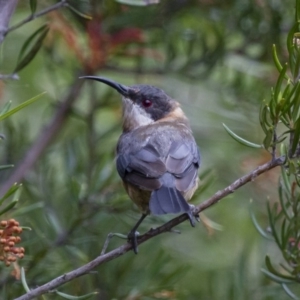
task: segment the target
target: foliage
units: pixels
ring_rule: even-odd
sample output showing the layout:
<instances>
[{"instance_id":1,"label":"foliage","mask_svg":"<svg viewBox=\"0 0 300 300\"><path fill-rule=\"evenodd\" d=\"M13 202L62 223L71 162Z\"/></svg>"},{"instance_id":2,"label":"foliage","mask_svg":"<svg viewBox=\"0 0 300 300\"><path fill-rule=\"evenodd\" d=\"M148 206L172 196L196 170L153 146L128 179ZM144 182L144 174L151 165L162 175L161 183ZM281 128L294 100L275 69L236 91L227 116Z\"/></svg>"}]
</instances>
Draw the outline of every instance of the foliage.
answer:
<instances>
[{"instance_id":1,"label":"foliage","mask_svg":"<svg viewBox=\"0 0 300 300\"><path fill-rule=\"evenodd\" d=\"M21 80L0 82L0 100L29 98L47 89L47 101L38 103L14 117L2 122L2 131L8 139L1 144L1 165L16 163L20 166L26 157L33 153L32 147L45 138L52 120L68 120L60 123L55 140L50 145L50 139L35 158L36 164L26 171L23 181L22 200L4 216L16 218L33 230L24 232L22 238L26 254L20 264L26 269L21 279L31 288L40 285L89 261L98 255L109 232L127 233L140 215L124 192L114 167L114 148L120 132L120 105L118 95L102 86L90 83L80 84L77 78L83 74L98 74L113 78L125 84L148 83L160 86L179 100L190 118L201 151L203 162L200 176L204 182L193 202L198 203L248 170L270 158L261 145L275 157L278 144L286 143L282 153L288 156L279 187L279 205L270 182L277 181L277 174L270 174L266 185L257 180L246 190L237 193L202 216L203 224L191 231L187 224L180 226L181 235L172 233L149 241L141 246L139 256L130 253L60 288L56 295L46 295L47 299L69 295L88 295L96 291L95 299L227 299L284 299L289 294L299 294L299 288L293 286L293 293L284 279L298 283L298 204L298 187L299 95L298 79L299 51L297 44L298 23L290 18L294 11L293 3L278 1L197 1L191 0L129 1L149 6L129 6L127 1L20 1L2 47L1 72L9 75L5 78L15 78L15 71ZM260 240L253 229L244 199L258 199L261 194L270 194L269 212L256 211L262 223L270 222L270 236L278 237L272 245ZM10 275L11 269L0 266L0 294L3 299L12 299L24 293L23 285ZM141 227L141 231L157 226L171 217L167 216L159 218L149 217ZM243 144L255 145L257 149L248 149L233 142L223 134L222 123L228 124L227 131ZM274 260L280 261L280 256L273 251L277 243L285 261L285 269L274 267ZM272 250L272 260L267 255L265 272L271 279L266 278L259 270L268 247ZM2 171L0 175L4 186L19 168ZM7 197L17 186L13 186L2 199L7 206L16 201ZM270 99L264 101L259 112L260 100L267 94L274 84ZM293 28L288 36L287 53L283 42L287 28ZM74 100L63 116L62 109L70 97ZM112 238L109 249L121 243L117 238ZM275 275L285 289L274 283ZM279 71L278 79L273 70L274 63ZM77 87L76 93L72 95L72 87ZM255 205L258 211L264 205ZM279 61L289 61L287 66Z\"/></svg>"}]
</instances>

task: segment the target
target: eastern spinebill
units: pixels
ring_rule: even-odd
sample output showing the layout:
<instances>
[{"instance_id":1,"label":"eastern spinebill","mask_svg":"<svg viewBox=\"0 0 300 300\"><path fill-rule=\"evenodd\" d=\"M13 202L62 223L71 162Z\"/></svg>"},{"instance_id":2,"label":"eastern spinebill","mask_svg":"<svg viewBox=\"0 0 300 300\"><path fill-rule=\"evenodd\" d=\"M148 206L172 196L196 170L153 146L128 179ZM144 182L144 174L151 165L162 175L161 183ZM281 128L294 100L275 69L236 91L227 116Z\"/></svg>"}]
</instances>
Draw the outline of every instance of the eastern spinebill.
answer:
<instances>
[{"instance_id":1,"label":"eastern spinebill","mask_svg":"<svg viewBox=\"0 0 300 300\"><path fill-rule=\"evenodd\" d=\"M118 141L116 163L117 170L123 181L125 189L129 196L142 212L142 216L130 232L128 238L131 242L135 253L137 253L137 228L148 214L156 215L186 213L192 226L194 226L193 211L193 206L187 203L191 198L198 186L198 171L200 164L200 154L188 121L178 102L173 99L162 90L156 87L148 85L134 85L129 87L103 77L91 76L83 76L83 78L99 81L108 85L116 90L122 95L123 113L123 132Z\"/></svg>"}]
</instances>

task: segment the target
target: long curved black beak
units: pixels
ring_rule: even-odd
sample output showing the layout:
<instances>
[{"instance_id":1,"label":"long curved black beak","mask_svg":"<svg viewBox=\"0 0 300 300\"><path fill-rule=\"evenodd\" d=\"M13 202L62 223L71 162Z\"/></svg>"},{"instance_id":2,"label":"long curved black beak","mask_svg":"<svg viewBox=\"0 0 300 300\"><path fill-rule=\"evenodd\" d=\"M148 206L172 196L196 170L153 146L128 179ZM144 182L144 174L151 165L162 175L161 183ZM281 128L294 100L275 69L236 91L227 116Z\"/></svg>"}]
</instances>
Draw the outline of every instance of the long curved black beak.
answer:
<instances>
[{"instance_id":1,"label":"long curved black beak","mask_svg":"<svg viewBox=\"0 0 300 300\"><path fill-rule=\"evenodd\" d=\"M89 79L94 80L105 83L106 84L118 91L120 94L126 97L130 96L129 95L129 87L125 86L114 81L103 77L93 76L81 76L80 79Z\"/></svg>"}]
</instances>

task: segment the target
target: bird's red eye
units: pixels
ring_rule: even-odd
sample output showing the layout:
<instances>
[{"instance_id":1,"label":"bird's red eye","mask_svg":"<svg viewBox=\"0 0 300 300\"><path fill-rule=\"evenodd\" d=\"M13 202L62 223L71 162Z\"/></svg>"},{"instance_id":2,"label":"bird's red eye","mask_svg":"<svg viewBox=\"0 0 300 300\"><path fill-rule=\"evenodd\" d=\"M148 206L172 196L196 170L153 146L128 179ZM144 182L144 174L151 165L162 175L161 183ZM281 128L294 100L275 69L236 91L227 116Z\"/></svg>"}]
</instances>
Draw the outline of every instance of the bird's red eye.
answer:
<instances>
[{"instance_id":1,"label":"bird's red eye","mask_svg":"<svg viewBox=\"0 0 300 300\"><path fill-rule=\"evenodd\" d=\"M152 101L147 99L146 99L142 101L143 106L146 108L150 107L152 105Z\"/></svg>"}]
</instances>

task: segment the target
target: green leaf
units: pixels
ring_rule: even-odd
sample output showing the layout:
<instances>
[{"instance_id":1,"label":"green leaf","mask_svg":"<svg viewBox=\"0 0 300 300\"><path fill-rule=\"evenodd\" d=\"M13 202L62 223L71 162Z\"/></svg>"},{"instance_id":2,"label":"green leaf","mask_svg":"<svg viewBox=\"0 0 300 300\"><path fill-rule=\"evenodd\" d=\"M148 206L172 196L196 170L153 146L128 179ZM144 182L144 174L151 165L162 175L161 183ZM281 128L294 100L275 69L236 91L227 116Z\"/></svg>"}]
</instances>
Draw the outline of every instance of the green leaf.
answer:
<instances>
[{"instance_id":1,"label":"green leaf","mask_svg":"<svg viewBox=\"0 0 300 300\"><path fill-rule=\"evenodd\" d=\"M281 284L284 283L293 283L296 281L294 280L289 280L275 275L267 270L263 269L260 270L269 278L273 281Z\"/></svg>"},{"instance_id":2,"label":"green leaf","mask_svg":"<svg viewBox=\"0 0 300 300\"><path fill-rule=\"evenodd\" d=\"M273 129L271 128L269 128L264 139L263 144L265 149L267 150L270 146L272 142L273 138Z\"/></svg>"},{"instance_id":3,"label":"green leaf","mask_svg":"<svg viewBox=\"0 0 300 300\"><path fill-rule=\"evenodd\" d=\"M14 185L10 187L10 188L0 200L0 205L2 205L7 198L8 198L18 190L21 185L16 183Z\"/></svg>"},{"instance_id":4,"label":"green leaf","mask_svg":"<svg viewBox=\"0 0 300 300\"><path fill-rule=\"evenodd\" d=\"M260 225L259 225L252 208L252 202L253 202L251 198L250 200L250 204L249 208L250 214L251 219L254 225L257 230L261 235L263 237L269 240L274 240L274 238L268 234L267 234L265 230L262 229Z\"/></svg>"},{"instance_id":5,"label":"green leaf","mask_svg":"<svg viewBox=\"0 0 300 300\"><path fill-rule=\"evenodd\" d=\"M260 124L262 128L265 133L266 135L268 131L268 130L271 126L271 124L268 119L269 109L268 105L265 103L263 103L260 110L259 117Z\"/></svg>"},{"instance_id":6,"label":"green leaf","mask_svg":"<svg viewBox=\"0 0 300 300\"><path fill-rule=\"evenodd\" d=\"M145 6L149 5L158 4L159 2L159 0L114 0L117 2L123 4L137 6Z\"/></svg>"},{"instance_id":7,"label":"green leaf","mask_svg":"<svg viewBox=\"0 0 300 300\"><path fill-rule=\"evenodd\" d=\"M49 30L49 28L47 24L41 27L30 36L25 42L21 49L18 59L17 65L14 71L14 73L15 73L21 70L31 62L40 49L45 38ZM33 45L30 45L34 42L33 41L36 37L38 37ZM28 52L25 54L23 53Z\"/></svg>"},{"instance_id":8,"label":"green leaf","mask_svg":"<svg viewBox=\"0 0 300 300\"><path fill-rule=\"evenodd\" d=\"M270 204L268 201L267 205L267 209L269 221L271 229L271 232L276 242L276 243L281 250L285 250L283 248L283 246L280 241L276 231L275 224L273 216L274 211L275 210L271 211ZM275 207L275 204L274 205Z\"/></svg>"},{"instance_id":9,"label":"green leaf","mask_svg":"<svg viewBox=\"0 0 300 300\"><path fill-rule=\"evenodd\" d=\"M296 84L296 88L295 92L291 101L291 105L293 105L291 112L291 117L294 122L299 118L300 100L300 83L299 80Z\"/></svg>"},{"instance_id":10,"label":"green leaf","mask_svg":"<svg viewBox=\"0 0 300 300\"><path fill-rule=\"evenodd\" d=\"M289 82L284 93L283 97L284 97L286 101L286 105L284 107L282 111L282 114L288 113L289 118L293 118L291 117L292 115L290 109L293 107L291 106L296 104L294 103L298 100L298 96L300 91L300 86L298 81L293 87L291 91L289 88Z\"/></svg>"},{"instance_id":11,"label":"green leaf","mask_svg":"<svg viewBox=\"0 0 300 300\"><path fill-rule=\"evenodd\" d=\"M294 33L297 31L299 23L298 20L293 26L289 32L287 38L287 48L289 52L289 57L292 58L292 54L294 46L293 42L294 38ZM291 61L290 64L292 67Z\"/></svg>"},{"instance_id":12,"label":"green leaf","mask_svg":"<svg viewBox=\"0 0 300 300\"><path fill-rule=\"evenodd\" d=\"M32 15L36 12L37 4L37 0L30 0L30 7Z\"/></svg>"},{"instance_id":13,"label":"green leaf","mask_svg":"<svg viewBox=\"0 0 300 300\"><path fill-rule=\"evenodd\" d=\"M295 63L293 67L294 71L293 69L293 78L296 79L297 79L299 75L300 59L299 52L297 47L295 47L295 51L297 49L296 59ZM300 41L299 38L298 41Z\"/></svg>"},{"instance_id":14,"label":"green leaf","mask_svg":"<svg viewBox=\"0 0 300 300\"><path fill-rule=\"evenodd\" d=\"M0 215L4 214L5 213L14 207L18 202L18 200L15 200L13 201L6 206L5 208L1 209L0 210Z\"/></svg>"},{"instance_id":15,"label":"green leaf","mask_svg":"<svg viewBox=\"0 0 300 300\"><path fill-rule=\"evenodd\" d=\"M281 176L283 180L284 187L287 192L290 193L291 189L291 186L290 181L288 177L287 173L284 166L282 166L281 169Z\"/></svg>"},{"instance_id":16,"label":"green leaf","mask_svg":"<svg viewBox=\"0 0 300 300\"><path fill-rule=\"evenodd\" d=\"M25 288L26 293L30 292L30 290L27 284L25 275L25 271L23 267L21 269L21 280L24 290Z\"/></svg>"},{"instance_id":17,"label":"green leaf","mask_svg":"<svg viewBox=\"0 0 300 300\"><path fill-rule=\"evenodd\" d=\"M253 148L262 148L262 145L256 144L248 141L240 137L232 131L223 123L224 124L222 124L225 129L230 136L238 142L242 144L243 145Z\"/></svg>"},{"instance_id":18,"label":"green leaf","mask_svg":"<svg viewBox=\"0 0 300 300\"><path fill-rule=\"evenodd\" d=\"M296 6L295 17L295 21L296 23L300 21L300 2L298 1L296 1Z\"/></svg>"},{"instance_id":19,"label":"green leaf","mask_svg":"<svg viewBox=\"0 0 300 300\"><path fill-rule=\"evenodd\" d=\"M4 114L10 109L12 102L13 101L8 101L8 103L7 101L3 107L0 112L0 116Z\"/></svg>"},{"instance_id":20,"label":"green leaf","mask_svg":"<svg viewBox=\"0 0 300 300\"><path fill-rule=\"evenodd\" d=\"M288 240L289 240L289 236L290 235L286 234L286 227L287 219L283 219L281 227L281 239L283 246L287 246Z\"/></svg>"},{"instance_id":21,"label":"green leaf","mask_svg":"<svg viewBox=\"0 0 300 300\"><path fill-rule=\"evenodd\" d=\"M282 275L276 271L271 262L270 256L268 255L266 255L265 259L265 263L269 271L273 274L278 275L276 276L282 277ZM289 279L291 279L290 277Z\"/></svg>"},{"instance_id":22,"label":"green leaf","mask_svg":"<svg viewBox=\"0 0 300 300\"><path fill-rule=\"evenodd\" d=\"M281 284L284 290L287 294L288 296L294 300L300 300L300 298L298 297L293 293L292 292L287 286L285 283L283 283Z\"/></svg>"},{"instance_id":23,"label":"green leaf","mask_svg":"<svg viewBox=\"0 0 300 300\"><path fill-rule=\"evenodd\" d=\"M288 65L289 64L285 63L281 71L279 76L275 87L274 96L276 103L277 104L280 99L279 100L279 96L281 89L282 83L286 76L286 73Z\"/></svg>"},{"instance_id":24,"label":"green leaf","mask_svg":"<svg viewBox=\"0 0 300 300\"><path fill-rule=\"evenodd\" d=\"M73 300L77 300L88 299L92 297L93 296L98 294L98 292L93 292L85 295L79 296L75 296L60 292L56 290L55 289L55 293L60 296L64 298L64 299Z\"/></svg>"},{"instance_id":25,"label":"green leaf","mask_svg":"<svg viewBox=\"0 0 300 300\"><path fill-rule=\"evenodd\" d=\"M286 218L285 220L284 218L284 222L286 219L291 220L292 216L291 217L287 209L285 202L283 198L284 197L283 194L283 189L281 184L280 183L278 190L279 195L279 199L281 206L283 212Z\"/></svg>"},{"instance_id":26,"label":"green leaf","mask_svg":"<svg viewBox=\"0 0 300 300\"><path fill-rule=\"evenodd\" d=\"M81 17L87 20L92 20L92 17L81 12L69 4L66 6L76 14Z\"/></svg>"},{"instance_id":27,"label":"green leaf","mask_svg":"<svg viewBox=\"0 0 300 300\"><path fill-rule=\"evenodd\" d=\"M39 28L30 36L27 39L24 43L20 51L17 61L19 63L23 58L26 51L28 52L28 50L27 50L29 46L36 37L43 32L48 28L48 24L44 24Z\"/></svg>"},{"instance_id":28,"label":"green leaf","mask_svg":"<svg viewBox=\"0 0 300 300\"><path fill-rule=\"evenodd\" d=\"M283 68L278 58L276 49L276 45L274 44L273 43L272 50L272 54L275 65L278 71L281 72L282 68Z\"/></svg>"},{"instance_id":29,"label":"green leaf","mask_svg":"<svg viewBox=\"0 0 300 300\"><path fill-rule=\"evenodd\" d=\"M291 153L289 154L293 155L295 152L299 143L300 133L300 116L295 123L294 132L291 148Z\"/></svg>"},{"instance_id":30,"label":"green leaf","mask_svg":"<svg viewBox=\"0 0 300 300\"><path fill-rule=\"evenodd\" d=\"M0 165L0 170L4 170L7 169L12 168L15 166L12 164L8 164L10 165Z\"/></svg>"},{"instance_id":31,"label":"green leaf","mask_svg":"<svg viewBox=\"0 0 300 300\"><path fill-rule=\"evenodd\" d=\"M33 103L39 99L45 94L47 93L45 92L42 93L22 103L16 107L14 108L2 115L0 115L0 121L1 121L12 115L18 111Z\"/></svg>"},{"instance_id":32,"label":"green leaf","mask_svg":"<svg viewBox=\"0 0 300 300\"><path fill-rule=\"evenodd\" d=\"M290 96L291 83L289 79L288 80L288 81L285 89L282 96L283 99L286 99L289 94Z\"/></svg>"}]
</instances>

